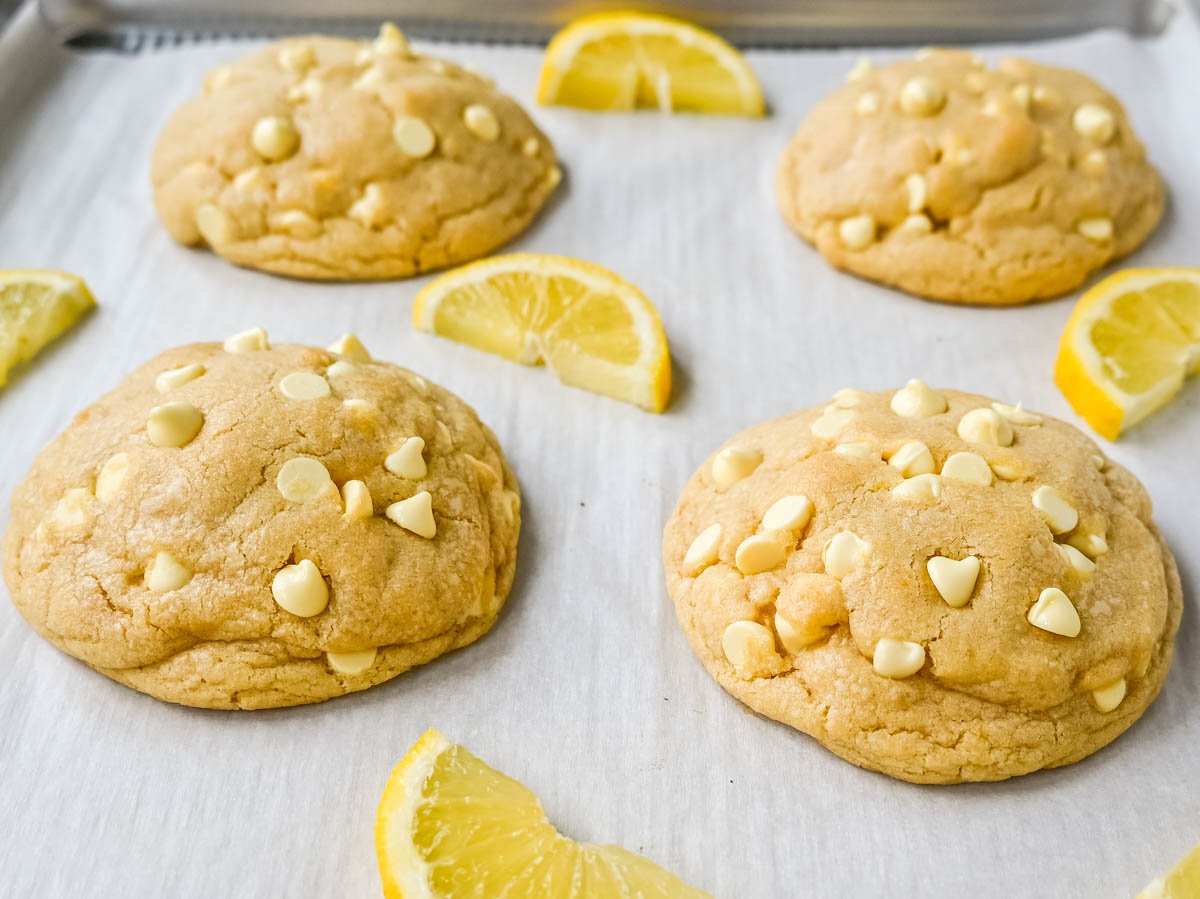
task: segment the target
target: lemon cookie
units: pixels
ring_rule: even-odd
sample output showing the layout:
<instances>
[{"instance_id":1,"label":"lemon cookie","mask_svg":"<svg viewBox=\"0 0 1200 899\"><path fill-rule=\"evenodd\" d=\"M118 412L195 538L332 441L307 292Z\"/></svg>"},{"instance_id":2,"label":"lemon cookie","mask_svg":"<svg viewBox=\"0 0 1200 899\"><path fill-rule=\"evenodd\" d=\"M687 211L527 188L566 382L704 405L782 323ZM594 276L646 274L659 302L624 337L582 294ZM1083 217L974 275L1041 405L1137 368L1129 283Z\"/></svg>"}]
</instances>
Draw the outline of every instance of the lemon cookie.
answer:
<instances>
[{"instance_id":1,"label":"lemon cookie","mask_svg":"<svg viewBox=\"0 0 1200 899\"><path fill-rule=\"evenodd\" d=\"M172 349L135 370L119 387L80 414L41 454L13 494L11 521L3 540L4 574L15 605L42 637L109 677L164 700L202 707L250 709L315 702L373 686L482 636L494 622L513 582L520 515L517 485L493 434L458 397L402 368L372 360L360 342L348 335L326 350L294 345L271 346L264 331L252 329L220 344L196 344Z\"/></svg>"},{"instance_id":2,"label":"lemon cookie","mask_svg":"<svg viewBox=\"0 0 1200 899\"><path fill-rule=\"evenodd\" d=\"M445 61L414 53L396 27L385 25L373 43L317 36L285 39L208 74L203 94L185 103L166 125L153 154L152 175L157 210L170 235L185 245L205 244L233 263L289 276L319 279L377 279L403 277L483 255L517 235L526 227L561 178L553 148L517 103L498 91L488 79Z\"/></svg>"},{"instance_id":3,"label":"lemon cookie","mask_svg":"<svg viewBox=\"0 0 1200 899\"><path fill-rule=\"evenodd\" d=\"M1011 58L990 69L972 53L935 49L877 70L864 60L850 74L848 82L814 108L785 149L777 173L777 197L785 219L835 267L923 296L969 303L1012 304L1061 294L1078 286L1090 272L1134 250L1154 228L1163 213L1164 189L1118 100L1085 76L1073 71Z\"/></svg>"},{"instance_id":4,"label":"lemon cookie","mask_svg":"<svg viewBox=\"0 0 1200 899\"><path fill-rule=\"evenodd\" d=\"M1181 585L1173 558L1151 519L1151 503L1140 483L1072 426L1019 407L914 381L896 393L841 392L827 405L764 423L739 434L708 459L687 485L664 533L663 554L667 580L681 626L698 656L722 687L757 711L812 735L835 753L860 766L913 782L943 783L1000 779L1077 761L1113 740L1133 723L1157 695L1169 667L1182 608Z\"/></svg>"}]
</instances>

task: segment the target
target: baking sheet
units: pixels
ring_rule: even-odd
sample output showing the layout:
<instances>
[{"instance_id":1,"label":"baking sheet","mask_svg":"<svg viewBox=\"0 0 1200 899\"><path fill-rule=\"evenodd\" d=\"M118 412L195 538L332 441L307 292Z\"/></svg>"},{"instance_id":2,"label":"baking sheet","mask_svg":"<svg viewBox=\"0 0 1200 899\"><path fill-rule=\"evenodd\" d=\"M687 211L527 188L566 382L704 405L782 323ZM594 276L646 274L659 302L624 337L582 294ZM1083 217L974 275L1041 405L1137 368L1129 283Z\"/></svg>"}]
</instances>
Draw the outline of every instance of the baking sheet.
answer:
<instances>
[{"instance_id":1,"label":"baking sheet","mask_svg":"<svg viewBox=\"0 0 1200 899\"><path fill-rule=\"evenodd\" d=\"M995 785L914 787L848 766L802 734L753 715L717 687L685 644L664 589L658 549L661 529L687 476L717 443L746 425L821 401L842 386L885 389L914 376L1007 399L1078 423L1049 376L1069 300L999 311L930 304L832 272L781 223L771 194L775 158L807 108L840 81L854 53L751 53L774 113L764 121L586 113L533 107L537 50L439 45L437 52L487 71L530 108L557 145L568 173L563 192L516 247L588 257L634 280L659 305L677 364L675 401L663 417L561 386L550 375L410 331L410 301L425 279L372 285L318 285L272 278L172 244L152 212L147 161L159 127L213 65L246 52L247 45L200 45L133 58L74 54L51 46L27 8L0 41L0 267L53 265L87 276L102 309L0 392L0 524L12 489L40 447L131 367L168 346L264 324L275 340L325 344L347 329L363 334L375 354L409 365L463 395L497 432L523 485L525 518L517 582L503 618L483 641L367 692L316 706L256 713L205 712L163 704L108 681L39 640L6 601L0 603L0 890L11 896L368 897L380 893L372 841L373 811L391 766L431 724L537 791L554 821L570 835L640 850L718 897L975 896L1127 897L1200 839L1200 635L1197 519L1200 389L1193 383L1175 404L1109 450L1143 479L1157 503L1157 520L1180 560L1189 604L1165 693L1129 733L1084 763ZM1169 216L1134 264L1196 264L1200 237L1198 29L1181 15L1162 38L1139 42L1114 32L1025 48L1029 56L1090 71L1123 98L1173 193Z\"/></svg>"}]
</instances>

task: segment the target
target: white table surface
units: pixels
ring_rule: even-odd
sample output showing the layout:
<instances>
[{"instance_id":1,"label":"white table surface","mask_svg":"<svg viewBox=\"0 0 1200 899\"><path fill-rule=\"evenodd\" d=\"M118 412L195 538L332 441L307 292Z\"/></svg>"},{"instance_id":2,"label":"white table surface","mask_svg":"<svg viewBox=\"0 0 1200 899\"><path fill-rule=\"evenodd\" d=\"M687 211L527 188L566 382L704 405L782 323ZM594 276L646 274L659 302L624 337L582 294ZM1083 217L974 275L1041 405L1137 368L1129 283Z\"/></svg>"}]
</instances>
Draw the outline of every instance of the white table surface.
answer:
<instances>
[{"instance_id":1,"label":"white table surface","mask_svg":"<svg viewBox=\"0 0 1200 899\"><path fill-rule=\"evenodd\" d=\"M677 365L675 401L662 417L560 386L552 377L410 330L410 302L424 281L327 286L272 278L172 244L152 211L147 161L159 127L213 64L243 54L247 46L208 44L132 57L75 54L51 46L26 8L0 40L0 267L62 267L87 277L102 308L0 393L0 526L13 488L40 447L135 364L172 345L264 324L276 340L324 344L345 330L359 331L377 355L409 365L461 394L497 432L523 484L525 520L517 581L504 616L484 640L380 687L318 706L250 713L207 712L163 704L106 680L38 639L7 601L0 608L0 894L24 897L370 897L379 893L372 838L374 808L391 767L426 727L433 725L534 789L565 833L640 850L718 897L1127 897L1200 839L1200 627L1190 604L1164 694L1131 731L1089 761L1003 783L942 788L907 785L845 764L804 735L750 713L713 683L685 643L664 588L658 546L662 527L686 478L718 441L752 423L821 401L839 387L890 388L913 376L1010 400L1078 422L1049 377L1058 336L1072 306L1068 299L1020 309L961 308L924 302L833 272L781 222L771 194L776 157L807 109L843 78L851 52L751 53L773 111L764 121L586 113L533 107L537 50L440 45L437 52L486 70L530 109L558 146L568 177L559 196L514 248L578 255L608 266L639 284L660 308ZM1167 218L1133 264L1197 264L1200 244L1200 39L1193 19L1181 15L1162 38L1140 41L1110 33L1023 48L1022 54L1088 71L1124 98L1173 195ZM1108 450L1143 479L1157 503L1156 518L1179 558L1189 601L1198 594L1200 389L1191 384L1175 404Z\"/></svg>"}]
</instances>

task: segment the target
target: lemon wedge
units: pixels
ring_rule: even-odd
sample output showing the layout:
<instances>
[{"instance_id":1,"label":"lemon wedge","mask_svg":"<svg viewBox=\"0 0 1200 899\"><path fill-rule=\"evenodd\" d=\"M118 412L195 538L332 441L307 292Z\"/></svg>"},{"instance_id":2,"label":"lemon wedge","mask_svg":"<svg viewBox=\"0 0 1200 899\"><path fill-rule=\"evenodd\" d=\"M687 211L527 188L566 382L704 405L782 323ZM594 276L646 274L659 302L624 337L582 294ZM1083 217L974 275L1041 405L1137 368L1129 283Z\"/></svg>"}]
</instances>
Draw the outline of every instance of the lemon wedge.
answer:
<instances>
[{"instance_id":1,"label":"lemon wedge","mask_svg":"<svg viewBox=\"0 0 1200 899\"><path fill-rule=\"evenodd\" d=\"M1200 371L1200 269L1192 268L1127 269L1108 278L1088 290L1078 302L1061 337L1055 369L1055 381L1077 412L1101 435L1111 440L1168 403L1181 388L1187 375Z\"/></svg>"},{"instance_id":2,"label":"lemon wedge","mask_svg":"<svg viewBox=\"0 0 1200 899\"><path fill-rule=\"evenodd\" d=\"M622 848L578 843L560 835L548 821L536 796L523 785L486 765L463 747L452 743L432 728L405 754L388 781L377 812L375 838L385 897L396 899L465 899L469 897L510 897L514 899L630 899L700 899L707 896L646 859Z\"/></svg>"},{"instance_id":3,"label":"lemon wedge","mask_svg":"<svg viewBox=\"0 0 1200 899\"><path fill-rule=\"evenodd\" d=\"M635 286L602 267L573 258L539 254L514 254L489 258L446 273L422 289L414 301L414 327L526 364L546 363L564 383L660 412L665 408L672 388L669 350L657 310Z\"/></svg>"},{"instance_id":4,"label":"lemon wedge","mask_svg":"<svg viewBox=\"0 0 1200 899\"><path fill-rule=\"evenodd\" d=\"M1190 853L1165 875L1154 880L1138 893L1136 899L1200 899L1200 845L1197 845Z\"/></svg>"},{"instance_id":5,"label":"lemon wedge","mask_svg":"<svg viewBox=\"0 0 1200 899\"><path fill-rule=\"evenodd\" d=\"M68 273L50 270L24 269L0 271L0 387L6 383L9 372L17 366L32 359L43 348L77 322L85 312L95 305L94 298L83 280Z\"/></svg>"},{"instance_id":6,"label":"lemon wedge","mask_svg":"<svg viewBox=\"0 0 1200 899\"><path fill-rule=\"evenodd\" d=\"M537 101L546 105L562 105L594 110L631 110L643 106L662 110L760 117L765 112L760 84L742 54L716 34L683 21L663 16L628 12L585 15L558 32L547 47L537 90Z\"/></svg>"}]
</instances>

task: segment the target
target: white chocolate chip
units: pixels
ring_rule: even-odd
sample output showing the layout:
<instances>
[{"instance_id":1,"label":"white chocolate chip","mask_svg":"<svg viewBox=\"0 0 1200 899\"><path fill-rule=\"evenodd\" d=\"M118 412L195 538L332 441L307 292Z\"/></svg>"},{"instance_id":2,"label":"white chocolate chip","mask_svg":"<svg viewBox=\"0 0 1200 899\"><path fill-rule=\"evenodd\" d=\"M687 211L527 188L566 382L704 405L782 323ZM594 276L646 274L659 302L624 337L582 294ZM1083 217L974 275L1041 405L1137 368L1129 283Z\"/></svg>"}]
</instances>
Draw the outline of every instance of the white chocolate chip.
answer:
<instances>
[{"instance_id":1,"label":"white chocolate chip","mask_svg":"<svg viewBox=\"0 0 1200 899\"><path fill-rule=\"evenodd\" d=\"M423 397L428 396L429 392L428 382L420 376L415 374L410 374L409 379L409 383L418 394Z\"/></svg>"},{"instance_id":2,"label":"white chocolate chip","mask_svg":"<svg viewBox=\"0 0 1200 899\"><path fill-rule=\"evenodd\" d=\"M312 45L306 42L304 43L288 43L279 51L278 60L281 67L292 72L301 74L314 67L317 63L316 53Z\"/></svg>"},{"instance_id":3,"label":"white chocolate chip","mask_svg":"<svg viewBox=\"0 0 1200 899\"><path fill-rule=\"evenodd\" d=\"M1086 174L1092 177L1102 177L1107 171L1108 164L1106 155L1104 151L1099 149L1093 149L1085 154L1079 162L1079 168Z\"/></svg>"},{"instance_id":4,"label":"white chocolate chip","mask_svg":"<svg viewBox=\"0 0 1200 899\"><path fill-rule=\"evenodd\" d=\"M439 419L436 423L436 427L441 437L446 444L452 447L454 446L454 437L450 430L444 422Z\"/></svg>"},{"instance_id":5,"label":"white chocolate chip","mask_svg":"<svg viewBox=\"0 0 1200 899\"><path fill-rule=\"evenodd\" d=\"M556 165L548 169L545 176L545 182L547 189L552 190L562 181L562 170Z\"/></svg>"},{"instance_id":6,"label":"white chocolate chip","mask_svg":"<svg viewBox=\"0 0 1200 899\"><path fill-rule=\"evenodd\" d=\"M197 229L208 244L214 248L231 242L235 239L236 231L235 225L231 217L222 209L212 204L203 204L195 209L194 219Z\"/></svg>"},{"instance_id":7,"label":"white chocolate chip","mask_svg":"<svg viewBox=\"0 0 1200 899\"><path fill-rule=\"evenodd\" d=\"M938 475L930 473L925 473L904 480L892 488L891 495L898 500L907 501L924 502L940 498L941 492L941 481Z\"/></svg>"},{"instance_id":8,"label":"white chocolate chip","mask_svg":"<svg viewBox=\"0 0 1200 899\"><path fill-rule=\"evenodd\" d=\"M797 532L806 527L813 515L813 504L805 495L789 495L781 498L774 502L763 515L761 526L766 531L782 531Z\"/></svg>"},{"instance_id":9,"label":"white chocolate chip","mask_svg":"<svg viewBox=\"0 0 1200 899\"><path fill-rule=\"evenodd\" d=\"M782 613L777 611L774 617L775 628L780 641L788 652L792 654L797 654L826 635L829 631L826 627L813 624L802 626L797 624L789 619Z\"/></svg>"},{"instance_id":10,"label":"white chocolate chip","mask_svg":"<svg viewBox=\"0 0 1200 899\"><path fill-rule=\"evenodd\" d=\"M317 99L325 92L325 84L318 76L310 74L297 84L290 87L286 95L288 101L294 103L301 103Z\"/></svg>"},{"instance_id":11,"label":"white chocolate chip","mask_svg":"<svg viewBox=\"0 0 1200 899\"><path fill-rule=\"evenodd\" d=\"M317 498L332 487L332 480L326 467L318 460L307 457L296 457L289 460L282 465L277 475L276 484L278 491L286 500L296 503L305 503Z\"/></svg>"},{"instance_id":12,"label":"white chocolate chip","mask_svg":"<svg viewBox=\"0 0 1200 899\"><path fill-rule=\"evenodd\" d=\"M315 218L303 210L291 209L284 211L273 217L272 224L275 229L294 237L301 238L313 238L324 232L324 226Z\"/></svg>"},{"instance_id":13,"label":"white chocolate chip","mask_svg":"<svg viewBox=\"0 0 1200 899\"><path fill-rule=\"evenodd\" d=\"M770 673L780 667L782 660L776 651L774 637L768 628L755 621L744 620L734 622L727 626L722 635L721 646L726 658L740 676L748 679Z\"/></svg>"},{"instance_id":14,"label":"white chocolate chip","mask_svg":"<svg viewBox=\"0 0 1200 899\"><path fill-rule=\"evenodd\" d=\"M1048 486L1040 486L1032 493L1032 504L1041 514L1053 534L1061 534L1072 530L1078 522L1078 511L1070 505L1054 487Z\"/></svg>"},{"instance_id":15,"label":"white chocolate chip","mask_svg":"<svg viewBox=\"0 0 1200 899\"><path fill-rule=\"evenodd\" d=\"M1070 535L1066 540L1067 544L1078 550L1090 559L1095 559L1109 550L1105 535L1081 531Z\"/></svg>"},{"instance_id":16,"label":"white chocolate chip","mask_svg":"<svg viewBox=\"0 0 1200 899\"><path fill-rule=\"evenodd\" d=\"M692 542L686 552L683 561L684 573L688 576L695 576L717 561L720 544L723 534L723 528L719 523L713 523L700 532Z\"/></svg>"},{"instance_id":17,"label":"white chocolate chip","mask_svg":"<svg viewBox=\"0 0 1200 899\"><path fill-rule=\"evenodd\" d=\"M909 441L901 446L889 459L889 465L897 469L904 478L910 478L917 475L933 473L935 469L935 464L931 452L925 443L918 441Z\"/></svg>"},{"instance_id":18,"label":"white chocolate chip","mask_svg":"<svg viewBox=\"0 0 1200 899\"><path fill-rule=\"evenodd\" d=\"M1113 224L1111 219L1104 217L1093 217L1080 220L1076 226L1076 230L1083 236L1094 243L1106 243L1112 240L1113 234Z\"/></svg>"},{"instance_id":19,"label":"white chocolate chip","mask_svg":"<svg viewBox=\"0 0 1200 899\"><path fill-rule=\"evenodd\" d=\"M423 119L412 116L400 116L396 120L393 130L393 138L403 153L414 158L424 158L432 152L436 144L436 137L432 129Z\"/></svg>"},{"instance_id":20,"label":"white chocolate chip","mask_svg":"<svg viewBox=\"0 0 1200 899\"><path fill-rule=\"evenodd\" d=\"M423 454L426 445L424 439L418 436L412 436L403 441L398 448L386 457L384 464L386 470L400 477L414 480L424 478L427 474L427 467Z\"/></svg>"},{"instance_id":21,"label":"white chocolate chip","mask_svg":"<svg viewBox=\"0 0 1200 899\"><path fill-rule=\"evenodd\" d=\"M906 387L896 392L890 402L890 408L896 414L906 418L924 418L943 413L948 407L944 396L931 388L920 379L913 379L907 382Z\"/></svg>"},{"instance_id":22,"label":"white chocolate chip","mask_svg":"<svg viewBox=\"0 0 1200 899\"><path fill-rule=\"evenodd\" d=\"M261 328L252 328L233 335L225 340L223 344L224 351L230 353L242 353L264 351L270 349L267 332Z\"/></svg>"},{"instance_id":23,"label":"white chocolate chip","mask_svg":"<svg viewBox=\"0 0 1200 899\"><path fill-rule=\"evenodd\" d=\"M833 449L834 453L844 457L866 460L873 460L877 461L881 459L880 453L872 448L870 444L863 442L850 442L837 445Z\"/></svg>"},{"instance_id":24,"label":"white chocolate chip","mask_svg":"<svg viewBox=\"0 0 1200 899\"><path fill-rule=\"evenodd\" d=\"M1116 709L1126 696L1127 684L1123 677L1106 686L1092 691L1093 700L1098 710L1102 713L1107 713Z\"/></svg>"},{"instance_id":25,"label":"white chocolate chip","mask_svg":"<svg viewBox=\"0 0 1200 899\"><path fill-rule=\"evenodd\" d=\"M829 411L829 408L852 408L860 405L865 395L862 391L857 390L850 388L844 388L837 391L825 411Z\"/></svg>"},{"instance_id":26,"label":"white chocolate chip","mask_svg":"<svg viewBox=\"0 0 1200 899\"><path fill-rule=\"evenodd\" d=\"M1072 569L1076 573L1081 576L1088 576L1095 572L1096 564L1077 548L1069 544L1055 544L1063 559Z\"/></svg>"},{"instance_id":27,"label":"white chocolate chip","mask_svg":"<svg viewBox=\"0 0 1200 899\"><path fill-rule=\"evenodd\" d=\"M901 222L897 229L903 233L916 234L927 234L932 232L933 228L932 221L925 215L921 213L915 213L907 216Z\"/></svg>"},{"instance_id":28,"label":"white chocolate chip","mask_svg":"<svg viewBox=\"0 0 1200 899\"><path fill-rule=\"evenodd\" d=\"M1012 97L1016 104L1026 111L1030 109L1033 97L1033 92L1031 86L1022 82L1013 86L1010 91Z\"/></svg>"},{"instance_id":29,"label":"white chocolate chip","mask_svg":"<svg viewBox=\"0 0 1200 899\"><path fill-rule=\"evenodd\" d=\"M380 227L389 220L389 207L378 184L369 182L364 188L362 196L353 203L346 212L347 216L364 227L370 229Z\"/></svg>"},{"instance_id":30,"label":"white chocolate chip","mask_svg":"<svg viewBox=\"0 0 1200 899\"><path fill-rule=\"evenodd\" d=\"M412 55L410 46L404 34L394 23L386 22L381 25L379 33L372 45L372 51L377 55L383 56L404 57Z\"/></svg>"},{"instance_id":31,"label":"white chocolate chip","mask_svg":"<svg viewBox=\"0 0 1200 899\"><path fill-rule=\"evenodd\" d=\"M1035 104L1040 107L1047 110L1054 110L1060 108L1064 100L1063 95L1055 89L1042 84L1038 84L1033 87L1032 98Z\"/></svg>"},{"instance_id":32,"label":"white chocolate chip","mask_svg":"<svg viewBox=\"0 0 1200 899\"><path fill-rule=\"evenodd\" d=\"M353 362L363 363L372 362L372 357L357 336L352 333L346 333L326 349L330 352L337 354Z\"/></svg>"},{"instance_id":33,"label":"white chocolate chip","mask_svg":"<svg viewBox=\"0 0 1200 899\"><path fill-rule=\"evenodd\" d=\"M964 79L964 89L969 93L975 95L980 95L986 90L987 84L987 78L981 73L977 72L967 73Z\"/></svg>"},{"instance_id":34,"label":"white chocolate chip","mask_svg":"<svg viewBox=\"0 0 1200 899\"><path fill-rule=\"evenodd\" d=\"M349 676L354 676L365 672L373 666L377 657L377 648L370 648L365 650L348 652L327 652L326 656L330 667L337 673Z\"/></svg>"},{"instance_id":35,"label":"white chocolate chip","mask_svg":"<svg viewBox=\"0 0 1200 899\"><path fill-rule=\"evenodd\" d=\"M922 644L890 638L882 638L877 642L873 654L873 668L876 673L884 677L895 679L905 678L918 673L925 664L926 654Z\"/></svg>"},{"instance_id":36,"label":"white chocolate chip","mask_svg":"<svg viewBox=\"0 0 1200 899\"><path fill-rule=\"evenodd\" d=\"M310 372L293 372L283 377L278 384L281 393L290 399L301 401L315 400L329 396L331 391L328 381L320 375Z\"/></svg>"},{"instance_id":37,"label":"white chocolate chip","mask_svg":"<svg viewBox=\"0 0 1200 899\"><path fill-rule=\"evenodd\" d=\"M989 486L993 480L993 472L986 460L981 456L972 452L956 452L948 457L943 464L941 472L942 477L983 486Z\"/></svg>"},{"instance_id":38,"label":"white chocolate chip","mask_svg":"<svg viewBox=\"0 0 1200 899\"><path fill-rule=\"evenodd\" d=\"M463 110L462 117L464 124L476 137L489 142L496 141L500 133L500 123L491 109L481 104L470 104Z\"/></svg>"},{"instance_id":39,"label":"white chocolate chip","mask_svg":"<svg viewBox=\"0 0 1200 899\"><path fill-rule=\"evenodd\" d=\"M870 214L862 214L844 219L838 223L838 232L841 242L848 248L854 250L862 250L874 243L876 234L876 222Z\"/></svg>"},{"instance_id":40,"label":"white chocolate chip","mask_svg":"<svg viewBox=\"0 0 1200 899\"><path fill-rule=\"evenodd\" d=\"M385 514L394 523L426 539L431 539L436 536L436 524L432 510L432 497L428 491L422 491L407 499L393 503L387 507Z\"/></svg>"},{"instance_id":41,"label":"white chocolate chip","mask_svg":"<svg viewBox=\"0 0 1200 899\"><path fill-rule=\"evenodd\" d=\"M327 367L325 373L326 379L339 379L351 375L355 370L355 364L343 360L338 360Z\"/></svg>"},{"instance_id":42,"label":"white chocolate chip","mask_svg":"<svg viewBox=\"0 0 1200 899\"><path fill-rule=\"evenodd\" d=\"M374 85L381 83L384 79L383 73L379 67L372 65L361 73L351 85L352 89L359 90L366 90Z\"/></svg>"},{"instance_id":43,"label":"white chocolate chip","mask_svg":"<svg viewBox=\"0 0 1200 899\"><path fill-rule=\"evenodd\" d=\"M171 402L151 409L147 419L147 433L150 441L154 446L176 448L183 447L192 441L203 427L204 416L195 406L185 402Z\"/></svg>"},{"instance_id":44,"label":"white chocolate chip","mask_svg":"<svg viewBox=\"0 0 1200 899\"><path fill-rule=\"evenodd\" d=\"M526 157L533 158L539 154L540 150L540 141L535 137L529 137L524 140L521 145L521 151Z\"/></svg>"},{"instance_id":45,"label":"white chocolate chip","mask_svg":"<svg viewBox=\"0 0 1200 899\"><path fill-rule=\"evenodd\" d=\"M1072 117L1072 124L1077 133L1089 140L1102 145L1107 143L1115 136L1116 122L1113 114L1107 107L1094 103L1085 103L1077 108Z\"/></svg>"},{"instance_id":46,"label":"white chocolate chip","mask_svg":"<svg viewBox=\"0 0 1200 899\"><path fill-rule=\"evenodd\" d=\"M1081 630L1081 624L1078 612L1070 600L1062 590L1052 587L1042 590L1037 601L1030 610L1027 617L1030 624L1048 632L1067 637L1077 637Z\"/></svg>"},{"instance_id":47,"label":"white chocolate chip","mask_svg":"<svg viewBox=\"0 0 1200 899\"><path fill-rule=\"evenodd\" d=\"M942 556L934 556L927 561L927 571L935 588L946 603L955 608L961 608L968 603L975 588L980 570L980 560L975 556L971 555L959 560Z\"/></svg>"},{"instance_id":48,"label":"white chocolate chip","mask_svg":"<svg viewBox=\"0 0 1200 899\"><path fill-rule=\"evenodd\" d=\"M913 213L919 213L925 206L927 199L927 187L926 180L922 174L914 173L907 176L905 180L905 185L908 198L908 212Z\"/></svg>"},{"instance_id":49,"label":"white chocolate chip","mask_svg":"<svg viewBox=\"0 0 1200 899\"><path fill-rule=\"evenodd\" d=\"M1035 426L1043 423L1043 417L1025 410L1020 402L1014 406L998 402L992 402L992 408L1012 424L1024 426Z\"/></svg>"},{"instance_id":50,"label":"white chocolate chip","mask_svg":"<svg viewBox=\"0 0 1200 899\"><path fill-rule=\"evenodd\" d=\"M1010 423L991 408L978 408L969 411L961 418L957 428L957 433L960 438L969 442L1003 447L1010 446L1013 442L1013 432Z\"/></svg>"},{"instance_id":51,"label":"white chocolate chip","mask_svg":"<svg viewBox=\"0 0 1200 899\"><path fill-rule=\"evenodd\" d=\"M762 453L754 448L738 445L723 448L714 458L711 467L712 477L718 486L728 487L750 475L761 463L763 459Z\"/></svg>"},{"instance_id":52,"label":"white chocolate chip","mask_svg":"<svg viewBox=\"0 0 1200 899\"><path fill-rule=\"evenodd\" d=\"M291 120L281 116L267 116L258 120L254 125L251 138L254 149L264 158L271 161L277 161L290 157L296 150L299 144L299 135Z\"/></svg>"},{"instance_id":53,"label":"white chocolate chip","mask_svg":"<svg viewBox=\"0 0 1200 899\"><path fill-rule=\"evenodd\" d=\"M327 608L329 596L328 587L319 569L311 560L303 559L297 563L285 566L274 577L272 585L272 594L277 604L286 611L299 617L306 618L316 616Z\"/></svg>"},{"instance_id":54,"label":"white chocolate chip","mask_svg":"<svg viewBox=\"0 0 1200 899\"><path fill-rule=\"evenodd\" d=\"M92 522L92 515L89 506L92 492L84 488L76 487L66 490L48 517L50 522L56 529L72 529L85 527Z\"/></svg>"},{"instance_id":55,"label":"white chocolate chip","mask_svg":"<svg viewBox=\"0 0 1200 899\"><path fill-rule=\"evenodd\" d=\"M1019 458L1014 456L1005 458L995 459L990 463L992 469L997 476L1006 481L1013 481L1026 476L1027 468Z\"/></svg>"},{"instance_id":56,"label":"white chocolate chip","mask_svg":"<svg viewBox=\"0 0 1200 899\"><path fill-rule=\"evenodd\" d=\"M227 85L231 82L233 73L229 66L218 66L207 75L204 82L205 93L209 93L220 89Z\"/></svg>"},{"instance_id":57,"label":"white chocolate chip","mask_svg":"<svg viewBox=\"0 0 1200 899\"><path fill-rule=\"evenodd\" d=\"M1106 462L1105 457L1099 454L1092 454L1091 459L1092 463L1098 471L1103 471L1107 463Z\"/></svg>"},{"instance_id":58,"label":"white chocolate chip","mask_svg":"<svg viewBox=\"0 0 1200 899\"><path fill-rule=\"evenodd\" d=\"M822 558L826 573L835 578L842 578L850 574L870 556L872 549L872 544L850 531L841 531L832 538L824 549Z\"/></svg>"},{"instance_id":59,"label":"white chocolate chip","mask_svg":"<svg viewBox=\"0 0 1200 899\"><path fill-rule=\"evenodd\" d=\"M353 427L365 433L373 433L381 413L377 407L368 401L356 398L344 400L343 407L350 416Z\"/></svg>"},{"instance_id":60,"label":"white chocolate chip","mask_svg":"<svg viewBox=\"0 0 1200 899\"><path fill-rule=\"evenodd\" d=\"M342 487L342 495L344 507L344 517L351 520L360 520L372 517L374 513L373 501L367 485L362 480L349 480Z\"/></svg>"},{"instance_id":61,"label":"white chocolate chip","mask_svg":"<svg viewBox=\"0 0 1200 899\"><path fill-rule=\"evenodd\" d=\"M874 70L873 64L870 58L864 56L858 58L853 66L849 71L846 77L846 82L854 82L862 80L869 76Z\"/></svg>"},{"instance_id":62,"label":"white chocolate chip","mask_svg":"<svg viewBox=\"0 0 1200 899\"><path fill-rule=\"evenodd\" d=\"M239 172L232 180L232 185L235 190L246 192L265 190L269 185L262 167L256 165Z\"/></svg>"},{"instance_id":63,"label":"white chocolate chip","mask_svg":"<svg viewBox=\"0 0 1200 899\"><path fill-rule=\"evenodd\" d=\"M871 116L876 114L880 111L882 104L881 98L879 93L875 91L866 91L857 98L855 105L856 112L860 115L865 116Z\"/></svg>"},{"instance_id":64,"label":"white chocolate chip","mask_svg":"<svg viewBox=\"0 0 1200 899\"><path fill-rule=\"evenodd\" d=\"M926 75L920 75L909 79L902 87L899 96L899 104L902 111L910 116L926 117L936 115L946 104L946 93L936 79Z\"/></svg>"},{"instance_id":65,"label":"white chocolate chip","mask_svg":"<svg viewBox=\"0 0 1200 899\"><path fill-rule=\"evenodd\" d=\"M822 439L833 439L844 430L855 417L854 410L835 408L825 412L811 424L810 429L813 436Z\"/></svg>"},{"instance_id":66,"label":"white chocolate chip","mask_svg":"<svg viewBox=\"0 0 1200 899\"><path fill-rule=\"evenodd\" d=\"M743 575L754 575L776 568L786 560L786 548L770 535L759 534L748 537L739 544L735 554L735 565Z\"/></svg>"},{"instance_id":67,"label":"white chocolate chip","mask_svg":"<svg viewBox=\"0 0 1200 899\"><path fill-rule=\"evenodd\" d=\"M206 373L205 366L193 363L159 373L155 381L155 387L158 392L164 394L180 387L198 378Z\"/></svg>"},{"instance_id":68,"label":"white chocolate chip","mask_svg":"<svg viewBox=\"0 0 1200 899\"><path fill-rule=\"evenodd\" d=\"M96 497L103 502L108 502L115 496L126 476L131 461L127 453L121 452L115 454L108 459L100 469L97 475L95 490Z\"/></svg>"},{"instance_id":69,"label":"white chocolate chip","mask_svg":"<svg viewBox=\"0 0 1200 899\"><path fill-rule=\"evenodd\" d=\"M191 580L193 573L168 552L160 550L144 573L144 583L151 592L158 593L164 593L176 590L184 586Z\"/></svg>"}]
</instances>

